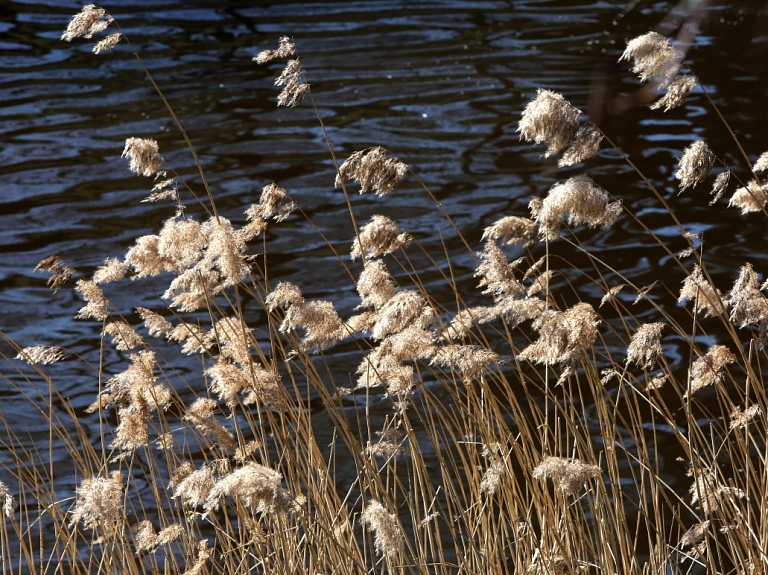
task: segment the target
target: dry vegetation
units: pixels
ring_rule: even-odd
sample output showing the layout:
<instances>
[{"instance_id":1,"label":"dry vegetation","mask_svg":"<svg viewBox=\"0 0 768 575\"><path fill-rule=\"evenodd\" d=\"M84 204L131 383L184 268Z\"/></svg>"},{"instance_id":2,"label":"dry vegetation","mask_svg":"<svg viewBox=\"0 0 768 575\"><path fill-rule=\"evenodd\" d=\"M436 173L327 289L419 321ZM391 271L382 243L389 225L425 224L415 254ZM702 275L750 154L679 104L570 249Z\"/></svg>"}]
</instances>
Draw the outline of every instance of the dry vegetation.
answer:
<instances>
[{"instance_id":1,"label":"dry vegetation","mask_svg":"<svg viewBox=\"0 0 768 575\"><path fill-rule=\"evenodd\" d=\"M624 217L643 225L632 209L585 174L567 179L530 204L531 215L509 215L487 228L476 258L477 295L460 293L449 265L436 266L453 295L448 301L436 301L409 262L422 246L384 214L358 223L351 188L386 196L405 178L419 178L404 162L380 147L358 151L336 165L336 185L342 189L350 211L351 257L341 256L361 298L356 315L342 317L331 302L305 298L299 285L273 281L268 274L269 247L263 233L300 214L297 203L277 184L268 185L238 226L218 212L198 160L205 201L191 201L191 190L163 161L154 140L130 138L123 151L136 175L156 178L150 199L176 204L156 234L141 236L122 258L110 258L87 279L55 255L40 264L54 290L74 284L85 303L77 317L93 321L95 339L124 352L125 367L119 374L94 368L99 390L89 411L100 421L100 436L90 437L46 373L46 364L72 357L64 347L17 347L18 358L6 365L25 374L29 398L51 430L46 447L33 448L8 425L1 437L6 484L0 484L2 573L514 573L765 573L768 568L766 398L762 367L768 335L768 304L755 271L745 263L730 288L713 286L700 245L650 182L639 173L689 244L686 254L670 254L685 278L675 314L646 296L648 290L579 245L578 227L610 226ZM568 167L595 155L609 138L560 95L541 89L522 112L518 132ZM682 151L677 174L681 191L702 184L715 168L715 202L724 194L751 220L765 217L766 188L756 174L768 164L762 156L747 174L733 174L701 140ZM630 41L623 56L643 79L669 88L653 108L681 106L697 82L666 38L652 33ZM550 258L554 243L587 259L593 281L605 296L599 303L586 296L568 307L551 285L564 260ZM257 55L256 64L287 61L277 80L279 105L315 104L294 44L284 37L277 48ZM165 291L157 308L118 309L109 302L110 284L157 276ZM117 24L105 10L88 5L70 24L62 39L87 38ZM658 446L675 441L690 477L683 491L660 472ZM333 347L342 342L359 355L354 390L335 380ZM687 347L687 366L670 365L664 353L669 338ZM181 376L173 367L187 355L198 359L198 377ZM95 44L98 53L129 40L119 31ZM373 403L388 402L388 415L379 425L367 412ZM71 466L55 464L54 448L70 452ZM653 312L638 320L632 302L640 300Z\"/></svg>"}]
</instances>

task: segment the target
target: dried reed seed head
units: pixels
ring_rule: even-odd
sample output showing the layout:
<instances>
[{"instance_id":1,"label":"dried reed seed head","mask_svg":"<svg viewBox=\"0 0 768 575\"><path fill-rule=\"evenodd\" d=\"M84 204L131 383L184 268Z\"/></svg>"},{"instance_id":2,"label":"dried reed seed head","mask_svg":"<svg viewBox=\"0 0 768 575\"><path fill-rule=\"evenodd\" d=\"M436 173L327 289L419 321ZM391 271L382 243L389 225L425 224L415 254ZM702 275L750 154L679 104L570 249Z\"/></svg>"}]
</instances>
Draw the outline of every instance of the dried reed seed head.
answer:
<instances>
[{"instance_id":1,"label":"dried reed seed head","mask_svg":"<svg viewBox=\"0 0 768 575\"><path fill-rule=\"evenodd\" d=\"M516 297L526 292L524 286L515 278L514 271L518 265L518 261L510 263L503 252L494 242L490 240L486 242L484 251L479 254L480 262L474 275L481 278L478 288L485 288L481 293L493 295L495 301L505 297Z\"/></svg>"},{"instance_id":2,"label":"dried reed seed head","mask_svg":"<svg viewBox=\"0 0 768 575\"><path fill-rule=\"evenodd\" d=\"M114 433L115 437L110 447L112 449L118 449L125 452L133 451L140 447L147 445L149 441L147 425L145 418L145 413L139 412L130 407L125 407L120 409L118 413L119 423Z\"/></svg>"},{"instance_id":3,"label":"dried reed seed head","mask_svg":"<svg viewBox=\"0 0 768 575\"><path fill-rule=\"evenodd\" d=\"M177 309L182 312L190 312L207 309L211 300L224 288L220 282L221 276L219 272L210 268L204 264L186 270L172 281L168 288L162 295L163 299L171 300L169 307Z\"/></svg>"},{"instance_id":4,"label":"dried reed seed head","mask_svg":"<svg viewBox=\"0 0 768 575\"><path fill-rule=\"evenodd\" d=\"M502 363L502 360L498 354L484 347L475 345L449 345L437 348L433 359L431 360L430 365L439 365L453 369L458 369L464 380L478 379L482 374L492 363L497 364Z\"/></svg>"},{"instance_id":5,"label":"dried reed seed head","mask_svg":"<svg viewBox=\"0 0 768 575\"><path fill-rule=\"evenodd\" d=\"M377 312L369 310L359 314L354 315L348 318L345 323L345 329L350 335L353 334L368 331L372 328L375 321L376 313Z\"/></svg>"},{"instance_id":6,"label":"dried reed seed head","mask_svg":"<svg viewBox=\"0 0 768 575\"><path fill-rule=\"evenodd\" d=\"M158 378L155 374L156 358L153 352L145 350L138 353L130 355L131 365L123 372L116 375L108 380L105 390L110 397L111 403L125 407L129 407L134 411L146 416L153 411L166 409L171 401L171 392L166 385L157 383Z\"/></svg>"},{"instance_id":7,"label":"dried reed seed head","mask_svg":"<svg viewBox=\"0 0 768 575\"><path fill-rule=\"evenodd\" d=\"M211 349L216 343L215 339L211 339L206 331L197 325L182 322L175 326L167 336L169 341L183 342L182 353L189 355L203 353Z\"/></svg>"},{"instance_id":8,"label":"dried reed seed head","mask_svg":"<svg viewBox=\"0 0 768 575\"><path fill-rule=\"evenodd\" d=\"M67 265L65 261L57 255L52 255L42 260L34 269L34 271L45 271L49 272L53 275L48 279L47 284L49 287L53 288L55 293L68 282L76 271L75 269Z\"/></svg>"},{"instance_id":9,"label":"dried reed seed head","mask_svg":"<svg viewBox=\"0 0 768 575\"><path fill-rule=\"evenodd\" d=\"M743 214L762 211L768 201L768 193L766 193L766 187L756 180L750 180L745 187L738 188L734 193L729 202L728 206L740 208Z\"/></svg>"},{"instance_id":10,"label":"dried reed seed head","mask_svg":"<svg viewBox=\"0 0 768 575\"><path fill-rule=\"evenodd\" d=\"M204 270L215 269L221 274L221 284L214 289L214 294L224 288L238 284L250 274L250 268L244 253L247 247L242 237L238 234L229 220L220 216L218 218L212 217L201 225L201 231L207 242L204 259L196 267Z\"/></svg>"},{"instance_id":11,"label":"dried reed seed head","mask_svg":"<svg viewBox=\"0 0 768 575\"><path fill-rule=\"evenodd\" d=\"M725 503L729 503L731 508L736 504L736 499L742 499L746 498L746 493L742 490L738 488L723 485L720 480L712 469L706 467L702 467L697 470L691 468L689 475L694 475L694 481L689 491L691 495L691 504L694 505L698 504L705 515L710 515L722 509Z\"/></svg>"},{"instance_id":12,"label":"dried reed seed head","mask_svg":"<svg viewBox=\"0 0 768 575\"><path fill-rule=\"evenodd\" d=\"M463 338L468 335L475 324L480 324L484 323L490 319L495 319L496 315L491 316L493 308L488 306L476 306L459 310L459 311L444 329L440 335L440 339L444 341L459 339Z\"/></svg>"},{"instance_id":13,"label":"dried reed seed head","mask_svg":"<svg viewBox=\"0 0 768 575\"><path fill-rule=\"evenodd\" d=\"M183 420L192 422L195 427L206 436L213 439L224 452L234 453L238 446L231 432L228 430L215 419L214 412L216 406L216 402L209 398L199 398L188 408Z\"/></svg>"},{"instance_id":14,"label":"dried reed seed head","mask_svg":"<svg viewBox=\"0 0 768 575\"><path fill-rule=\"evenodd\" d=\"M706 521L699 522L690 527L683 535L680 540L679 544L681 548L693 547L702 542L709 531L710 524L710 520L704 520Z\"/></svg>"},{"instance_id":15,"label":"dried reed seed head","mask_svg":"<svg viewBox=\"0 0 768 575\"><path fill-rule=\"evenodd\" d=\"M623 288L628 284L621 284L609 289L607 293L605 294L601 300L599 307L601 307L606 303L614 301Z\"/></svg>"},{"instance_id":16,"label":"dried reed seed head","mask_svg":"<svg viewBox=\"0 0 768 575\"><path fill-rule=\"evenodd\" d=\"M591 178L585 174L571 177L564 183L553 186L537 211L535 219L539 228L539 233L542 239L552 240L559 237L563 219L567 215L568 225L574 225L585 224L591 227L601 226L606 227L613 224L621 212L621 202L610 202L610 198L607 192L595 184Z\"/></svg>"},{"instance_id":17,"label":"dried reed seed head","mask_svg":"<svg viewBox=\"0 0 768 575\"><path fill-rule=\"evenodd\" d=\"M82 279L77 281L75 290L81 294L88 305L81 308L76 316L76 319L92 319L100 321L106 320L109 316L109 302L106 298L102 290L92 281Z\"/></svg>"},{"instance_id":18,"label":"dried reed seed head","mask_svg":"<svg viewBox=\"0 0 768 575\"><path fill-rule=\"evenodd\" d=\"M713 196L708 205L712 206L720 200L727 190L731 173L729 169L724 170L726 171L720 173L715 179L710 195Z\"/></svg>"},{"instance_id":19,"label":"dried reed seed head","mask_svg":"<svg viewBox=\"0 0 768 575\"><path fill-rule=\"evenodd\" d=\"M560 363L567 366L572 365L581 357L586 349L592 346L597 335L597 326L600 322L599 316L590 304L582 302L564 312L553 310L547 310L540 314L532 324L539 334L539 339L523 350L518 356L518 360L550 365Z\"/></svg>"},{"instance_id":20,"label":"dried reed seed head","mask_svg":"<svg viewBox=\"0 0 768 575\"><path fill-rule=\"evenodd\" d=\"M345 180L357 181L361 186L360 194L373 190L379 196L384 196L395 188L400 182L409 168L396 157L387 158L387 151L381 147L374 147L353 153L339 168L335 182L336 187L341 186Z\"/></svg>"},{"instance_id":21,"label":"dried reed seed head","mask_svg":"<svg viewBox=\"0 0 768 575\"><path fill-rule=\"evenodd\" d=\"M379 353L375 350L362 360L356 372L359 376L357 383L357 389L363 389L383 385L387 387L387 396L403 396L409 393L413 383L414 371L413 366L401 364L393 355Z\"/></svg>"},{"instance_id":22,"label":"dried reed seed head","mask_svg":"<svg viewBox=\"0 0 768 575\"><path fill-rule=\"evenodd\" d=\"M351 257L353 261L365 253L367 257L378 257L392 253L408 245L412 239L410 235L403 232L393 220L381 215L374 215L369 223L361 228L358 237L352 242Z\"/></svg>"},{"instance_id":23,"label":"dried reed seed head","mask_svg":"<svg viewBox=\"0 0 768 575\"><path fill-rule=\"evenodd\" d=\"M494 459L489 467L485 471L481 480L480 487L480 492L490 496L494 494L500 485L506 470L504 463L501 459Z\"/></svg>"},{"instance_id":24,"label":"dried reed seed head","mask_svg":"<svg viewBox=\"0 0 768 575\"><path fill-rule=\"evenodd\" d=\"M361 516L362 521L374 535L374 543L376 551L383 556L391 558L401 554L404 550L405 546L405 540L401 529L398 523L396 515L390 512L379 502L375 500L370 500Z\"/></svg>"},{"instance_id":25,"label":"dried reed seed head","mask_svg":"<svg viewBox=\"0 0 768 575\"><path fill-rule=\"evenodd\" d=\"M396 288L394 280L388 271L383 261L379 259L370 259L366 260L364 269L359 278L357 284L357 290L361 298L361 303L357 308L369 306L378 309L395 295Z\"/></svg>"},{"instance_id":26,"label":"dried reed seed head","mask_svg":"<svg viewBox=\"0 0 768 575\"><path fill-rule=\"evenodd\" d=\"M579 128L579 129L571 143L558 162L558 167L565 167L573 165L593 157L598 153L600 144L604 137L602 132L593 124L589 124Z\"/></svg>"},{"instance_id":27,"label":"dried reed seed head","mask_svg":"<svg viewBox=\"0 0 768 575\"><path fill-rule=\"evenodd\" d=\"M158 257L169 264L166 268L177 273L196 264L202 259L204 251L208 244L208 239L204 233L202 224L194 219L173 217L166 220L160 232L156 250Z\"/></svg>"},{"instance_id":28,"label":"dried reed seed head","mask_svg":"<svg viewBox=\"0 0 768 575\"><path fill-rule=\"evenodd\" d=\"M687 97L699 81L694 77L679 76L669 85L664 96L649 107L653 110L664 108L664 112L683 105Z\"/></svg>"},{"instance_id":29,"label":"dried reed seed head","mask_svg":"<svg viewBox=\"0 0 768 575\"><path fill-rule=\"evenodd\" d=\"M0 500L2 500L2 507L4 515L8 518L12 517L14 510L14 503L13 498L7 486L0 480Z\"/></svg>"},{"instance_id":30,"label":"dried reed seed head","mask_svg":"<svg viewBox=\"0 0 768 575\"><path fill-rule=\"evenodd\" d=\"M551 478L557 487L564 493L570 495L577 493L579 489L591 479L596 479L600 477L602 472L598 466L586 463L574 458L565 458L550 456L546 456L533 471L533 478Z\"/></svg>"},{"instance_id":31,"label":"dried reed seed head","mask_svg":"<svg viewBox=\"0 0 768 575\"><path fill-rule=\"evenodd\" d=\"M128 138L123 151L122 156L130 160L129 170L139 175L148 176L154 176L158 171L162 163L162 159L159 154L159 148L157 143L154 139Z\"/></svg>"},{"instance_id":32,"label":"dried reed seed head","mask_svg":"<svg viewBox=\"0 0 768 575\"><path fill-rule=\"evenodd\" d=\"M150 551L157 547L158 543L158 538L150 520L144 520L134 527L135 535L134 537L137 554L142 551Z\"/></svg>"},{"instance_id":33,"label":"dried reed seed head","mask_svg":"<svg viewBox=\"0 0 768 575\"><path fill-rule=\"evenodd\" d=\"M292 306L303 306L305 301L304 297L302 296L300 288L294 284L289 282L281 282L266 296L266 302L269 312L273 312L275 309L280 308L286 309Z\"/></svg>"},{"instance_id":34,"label":"dried reed seed head","mask_svg":"<svg viewBox=\"0 0 768 575\"><path fill-rule=\"evenodd\" d=\"M329 347L349 335L343 322L336 311L332 302L328 301L311 301L299 306L292 306L286 312L285 317L279 329L283 333L290 333L296 330L303 330L304 334L300 343L302 348L307 350L317 346L318 351Z\"/></svg>"},{"instance_id":35,"label":"dried reed seed head","mask_svg":"<svg viewBox=\"0 0 768 575\"><path fill-rule=\"evenodd\" d=\"M66 359L69 354L64 348L57 346L45 346L41 345L37 346L27 347L20 350L15 359L23 360L30 364L35 364L46 365Z\"/></svg>"},{"instance_id":36,"label":"dried reed seed head","mask_svg":"<svg viewBox=\"0 0 768 575\"><path fill-rule=\"evenodd\" d=\"M404 290L397 293L380 307L370 334L374 340L381 340L388 335L399 332L410 326L415 326L425 329L432 323L433 312L423 297L417 292L413 290Z\"/></svg>"},{"instance_id":37,"label":"dried reed seed head","mask_svg":"<svg viewBox=\"0 0 768 575\"><path fill-rule=\"evenodd\" d=\"M84 37L89 40L95 34L107 28L114 19L104 9L91 4L83 7L81 11L72 18L60 39L69 42L78 37Z\"/></svg>"},{"instance_id":38,"label":"dried reed seed head","mask_svg":"<svg viewBox=\"0 0 768 575\"><path fill-rule=\"evenodd\" d=\"M284 89L277 95L277 105L285 107L294 107L300 103L306 96L309 92L309 84L300 82L300 76L296 75L291 78L285 85Z\"/></svg>"},{"instance_id":39,"label":"dried reed seed head","mask_svg":"<svg viewBox=\"0 0 768 575\"><path fill-rule=\"evenodd\" d=\"M145 344L142 337L127 323L121 320L119 320L107 324L102 331L102 336L111 336L113 344L118 351L127 351Z\"/></svg>"},{"instance_id":40,"label":"dried reed seed head","mask_svg":"<svg viewBox=\"0 0 768 575\"><path fill-rule=\"evenodd\" d=\"M575 568L567 561L565 557L558 555L556 556L537 556L534 563L527 567L525 571L526 575L573 575L582 571L580 564Z\"/></svg>"},{"instance_id":41,"label":"dried reed seed head","mask_svg":"<svg viewBox=\"0 0 768 575\"><path fill-rule=\"evenodd\" d=\"M546 143L548 146L545 157L555 154L565 148L574 138L579 128L578 118L582 112L574 107L561 95L552 91L539 89L535 98L528 103L524 109L517 130L520 134L520 139L537 144Z\"/></svg>"},{"instance_id":42,"label":"dried reed seed head","mask_svg":"<svg viewBox=\"0 0 768 575\"><path fill-rule=\"evenodd\" d=\"M687 300L693 301L696 313L704 313L705 317L721 315L726 312L723 301L722 294L707 281L698 263L692 272L683 282L678 301L682 303Z\"/></svg>"},{"instance_id":43,"label":"dried reed seed head","mask_svg":"<svg viewBox=\"0 0 768 575\"><path fill-rule=\"evenodd\" d=\"M365 452L371 457L380 457L386 459L391 459L410 454L410 448L407 436L401 429L390 428L376 434L380 438L374 443L368 443Z\"/></svg>"},{"instance_id":44,"label":"dried reed seed head","mask_svg":"<svg viewBox=\"0 0 768 575\"><path fill-rule=\"evenodd\" d=\"M211 572L206 567L206 563L213 553L213 549L208 548L208 539L203 539L198 541L196 547L197 553L197 557L193 565L185 571L183 575L202 575Z\"/></svg>"},{"instance_id":45,"label":"dried reed seed head","mask_svg":"<svg viewBox=\"0 0 768 575\"><path fill-rule=\"evenodd\" d=\"M661 78L665 84L670 81L678 72L680 57L667 38L656 32L649 32L630 41L618 62L625 60L634 62L632 71L640 76L641 81L646 81L653 78Z\"/></svg>"},{"instance_id":46,"label":"dried reed seed head","mask_svg":"<svg viewBox=\"0 0 768 575\"><path fill-rule=\"evenodd\" d=\"M753 164L752 171L756 174L765 171L768 167L768 152L763 152L760 156L757 161Z\"/></svg>"},{"instance_id":47,"label":"dried reed seed head","mask_svg":"<svg viewBox=\"0 0 768 575\"><path fill-rule=\"evenodd\" d=\"M225 496L231 496L256 513L264 513L274 515L284 515L297 511L296 503L287 490L282 487L282 475L274 470L259 464L252 462L222 478L217 481L209 493L205 505L207 514L219 509L220 499Z\"/></svg>"},{"instance_id":48,"label":"dried reed seed head","mask_svg":"<svg viewBox=\"0 0 768 575\"><path fill-rule=\"evenodd\" d=\"M416 325L411 325L398 332L386 337L373 352L374 356L378 358L385 356L398 362L421 359L428 359L433 356L436 350L433 333L422 326Z\"/></svg>"},{"instance_id":49,"label":"dried reed seed head","mask_svg":"<svg viewBox=\"0 0 768 575\"><path fill-rule=\"evenodd\" d=\"M553 278L554 278L555 274L554 270L548 270L538 275L527 289L526 293L529 297L539 293L546 295L550 291L549 287Z\"/></svg>"},{"instance_id":50,"label":"dried reed seed head","mask_svg":"<svg viewBox=\"0 0 768 575\"><path fill-rule=\"evenodd\" d=\"M252 59L258 64L264 64L276 59L282 59L296 55L295 44L291 41L289 37L285 36L279 39L279 47L274 50L264 50Z\"/></svg>"},{"instance_id":51,"label":"dried reed seed head","mask_svg":"<svg viewBox=\"0 0 768 575\"><path fill-rule=\"evenodd\" d=\"M108 537L114 534L118 530L124 519L124 508L123 504L124 488L123 476L120 472L116 471L109 477L95 477L84 479L77 489L75 506L70 519L70 526L74 526L81 522L86 529L95 529L101 527L104 536Z\"/></svg>"},{"instance_id":52,"label":"dried reed seed head","mask_svg":"<svg viewBox=\"0 0 768 575\"><path fill-rule=\"evenodd\" d=\"M689 187L694 187L703 179L707 177L715 162L716 158L714 154L704 141L698 140L687 147L684 151L682 156L679 160L679 167L674 177L680 181L680 193Z\"/></svg>"},{"instance_id":53,"label":"dried reed seed head","mask_svg":"<svg viewBox=\"0 0 768 575\"><path fill-rule=\"evenodd\" d=\"M143 321L146 329L151 337L168 337L174 329L172 323L159 314L146 308L141 307L137 307L136 311Z\"/></svg>"},{"instance_id":54,"label":"dried reed seed head","mask_svg":"<svg viewBox=\"0 0 768 575\"><path fill-rule=\"evenodd\" d=\"M243 367L246 367L253 363L250 351L250 349L254 341L252 334L252 330L240 319L235 317L226 317L215 321L208 335L210 339L218 342L222 356L233 361Z\"/></svg>"},{"instance_id":55,"label":"dried reed seed head","mask_svg":"<svg viewBox=\"0 0 768 575\"><path fill-rule=\"evenodd\" d=\"M146 235L136 238L135 245L128 250L124 259L125 265L133 269L135 273L134 279L150 276L158 275L167 271L174 271L174 267L171 261L161 257L159 252L160 238L158 235Z\"/></svg>"},{"instance_id":56,"label":"dried reed seed head","mask_svg":"<svg viewBox=\"0 0 768 575\"><path fill-rule=\"evenodd\" d=\"M762 410L758 404L751 404L748 408L743 410L740 406L737 406L730 415L730 419L729 428L732 430L742 428L746 428L749 423L755 418L763 414Z\"/></svg>"},{"instance_id":57,"label":"dried reed seed head","mask_svg":"<svg viewBox=\"0 0 768 575\"><path fill-rule=\"evenodd\" d=\"M514 327L525 321L537 318L547 307L544 301L538 298L531 298L505 297L498 300L496 304L483 318L483 323L491 321L498 317L503 317L510 327Z\"/></svg>"},{"instance_id":58,"label":"dried reed seed head","mask_svg":"<svg viewBox=\"0 0 768 575\"><path fill-rule=\"evenodd\" d=\"M292 212L298 208L298 204L290 199L285 189L274 183L271 183L263 188L260 198L259 203L251 206L245 213L248 219L252 221L272 219L277 222L285 220Z\"/></svg>"},{"instance_id":59,"label":"dried reed seed head","mask_svg":"<svg viewBox=\"0 0 768 575\"><path fill-rule=\"evenodd\" d=\"M661 333L665 326L664 323L659 322L655 323L650 323L640 326L632 338L627 350L627 355L626 366L633 362L643 369L650 369L663 355L663 351L660 343Z\"/></svg>"},{"instance_id":60,"label":"dried reed seed head","mask_svg":"<svg viewBox=\"0 0 768 575\"><path fill-rule=\"evenodd\" d=\"M690 390L684 395L686 397L705 387L715 384L723 379L722 371L726 365L735 362L737 358L726 346L720 345L715 345L703 356L699 358L692 364L689 375L690 381Z\"/></svg>"},{"instance_id":61,"label":"dried reed seed head","mask_svg":"<svg viewBox=\"0 0 768 575\"><path fill-rule=\"evenodd\" d=\"M747 263L740 270L740 274L727 298L726 303L731 309L730 320L741 327L751 324L758 324L768 319L768 301L760 291L758 283L758 277L751 264Z\"/></svg>"},{"instance_id":62,"label":"dried reed seed head","mask_svg":"<svg viewBox=\"0 0 768 575\"><path fill-rule=\"evenodd\" d=\"M92 281L97 284L109 283L123 279L129 270L128 266L121 261L115 258L108 258L103 265L98 267L94 272L92 277Z\"/></svg>"},{"instance_id":63,"label":"dried reed seed head","mask_svg":"<svg viewBox=\"0 0 768 575\"><path fill-rule=\"evenodd\" d=\"M215 483L214 473L210 465L205 465L196 471L189 463L172 477L171 485L174 489L173 498L181 498L186 505L194 507L201 506L205 504L212 489Z\"/></svg>"},{"instance_id":64,"label":"dried reed seed head","mask_svg":"<svg viewBox=\"0 0 768 575\"><path fill-rule=\"evenodd\" d=\"M526 246L530 244L535 240L536 234L536 226L535 221L528 218L513 216L507 216L497 221L484 229L482 240L500 240L505 244L521 244Z\"/></svg>"},{"instance_id":65,"label":"dried reed seed head","mask_svg":"<svg viewBox=\"0 0 768 575\"><path fill-rule=\"evenodd\" d=\"M114 48L120 41L124 37L122 33L115 33L109 35L95 45L92 50L94 54L99 54L102 52L110 50Z\"/></svg>"},{"instance_id":66,"label":"dried reed seed head","mask_svg":"<svg viewBox=\"0 0 768 575\"><path fill-rule=\"evenodd\" d=\"M220 358L218 362L204 371L209 378L209 387L212 393L218 396L219 400L225 402L230 409L234 409L237 404L239 394L250 387L250 380L247 374L239 367Z\"/></svg>"}]
</instances>

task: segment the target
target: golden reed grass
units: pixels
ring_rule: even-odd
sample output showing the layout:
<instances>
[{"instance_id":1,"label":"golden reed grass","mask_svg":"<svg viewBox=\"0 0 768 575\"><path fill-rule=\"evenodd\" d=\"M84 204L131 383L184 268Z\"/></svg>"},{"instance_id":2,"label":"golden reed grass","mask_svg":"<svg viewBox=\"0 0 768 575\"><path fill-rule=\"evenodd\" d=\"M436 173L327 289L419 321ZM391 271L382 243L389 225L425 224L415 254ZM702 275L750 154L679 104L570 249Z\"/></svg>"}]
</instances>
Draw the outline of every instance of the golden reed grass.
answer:
<instances>
[{"instance_id":1,"label":"golden reed grass","mask_svg":"<svg viewBox=\"0 0 768 575\"><path fill-rule=\"evenodd\" d=\"M339 282L353 281L361 300L353 315L342 316L333 302L307 299L298 284L271 280L264 231L301 214L295 194L270 183L239 225L219 213L194 150L184 133L209 201L185 205L189 185L165 164L155 140L129 137L122 153L137 176L156 179L146 201L170 201L170 215L156 233L139 237L123 257L110 257L88 278L54 255L39 264L54 292L72 284L85 303L76 317L93 321L102 356L93 373L94 401L87 411L98 421L99 436L92 437L44 369L53 362L77 358L63 346L16 345L17 359L32 364L23 392L49 427L49 451L37 448L5 422L0 545L4 573L530 573L678 573L759 574L768 571L766 397L762 366L768 341L768 302L753 266L745 262L730 290L713 285L701 245L642 173L637 173L666 210L688 248L676 256L619 197L582 172L530 201L530 216L509 213L485 229L476 257L477 294L458 289L453 264L435 267L451 293L446 302L425 285L413 258L424 247L384 213L359 226L348 187L384 196L418 178L406 163L379 146L351 153L328 178L343 190L350 212L350 254ZM649 248L667 252L680 269L679 308L657 302L653 285L642 286L580 243L575 228L611 226L625 217L648 231ZM563 167L602 160L599 146L610 139L560 94L542 88L522 111L518 132ZM765 211L766 187L757 174L768 166L764 153L745 177L737 177L702 140L682 150L676 176L681 191L703 185L715 170L714 203L739 182L728 203L745 213ZM675 47L662 35L650 33L630 41L620 59L631 61L633 71L665 92L651 109L681 107L698 84ZM294 42L286 37L253 59L261 66L288 60L277 77L278 106L316 105ZM576 291L566 278L568 252L587 258L592 286L604 294L597 309L587 293L568 308L559 293ZM109 300L113 282L160 287L162 306L120 310ZM106 10L89 4L73 18L61 39L91 38L117 24ZM691 480L683 489L664 474L660 457L673 444ZM342 381L331 348L341 343L358 354L359 368ZM123 371L108 374L101 359L110 345L126 359ZM130 40L120 31L95 43L99 54ZM665 350L676 343L688 357L672 364ZM54 465L54 447L70 453L70 466ZM184 356L195 358L198 373L185 375L174 366L191 364ZM263 255L256 257L250 245L258 238Z\"/></svg>"}]
</instances>

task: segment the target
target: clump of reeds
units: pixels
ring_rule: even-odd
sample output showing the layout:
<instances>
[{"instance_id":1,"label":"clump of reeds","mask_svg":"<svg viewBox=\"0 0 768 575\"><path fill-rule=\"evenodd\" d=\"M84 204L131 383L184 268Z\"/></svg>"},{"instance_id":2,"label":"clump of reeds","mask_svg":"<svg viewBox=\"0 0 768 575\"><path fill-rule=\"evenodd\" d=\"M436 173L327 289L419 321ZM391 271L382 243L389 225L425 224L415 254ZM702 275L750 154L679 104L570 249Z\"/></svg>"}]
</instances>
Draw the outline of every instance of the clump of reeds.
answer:
<instances>
[{"instance_id":1,"label":"clump of reeds","mask_svg":"<svg viewBox=\"0 0 768 575\"><path fill-rule=\"evenodd\" d=\"M354 314L344 317L332 302L308 299L299 285L271 278L250 250L250 242L295 213L300 194L270 183L240 224L218 213L201 164L197 164L209 202L187 206L153 139L128 138L123 153L136 175L161 177L149 200L173 199L172 213L155 234L141 236L122 258L109 258L88 279L54 255L39 264L56 291L78 276L75 289L86 302L77 317L93 321L102 357L109 346L126 353L127 367L111 376L99 364L93 375L98 437L87 434L79 413L58 392L42 366L71 357L64 347L18 345L18 358L33 365L30 398L50 427L49 446L70 451L72 468L55 468L52 453L30 447L6 425L4 472L14 481L0 482L0 553L13 572L122 573L563 573L765 573L768 521L762 507L766 493L766 396L761 367L768 337L768 301L752 265L744 264L730 291L718 289L709 276L706 256L659 191L641 174L697 258L690 266L648 231L649 247L670 255L679 267L674 291L688 307L670 308L575 238L576 227L605 228L626 217L645 225L619 195L584 173L553 185L545 197L531 200L531 217L510 213L485 229L477 260L477 294L460 292L447 270L439 270L453 289L450 301L440 301L408 264L414 237L383 213L359 227L346 185L351 181L380 196L395 192L415 171L381 146L354 152L328 178L344 189L351 215L349 271L361 300ZM518 132L568 167L598 156L604 134L560 94L541 89L523 111ZM681 106L696 82L680 74L680 56L666 38L654 33L630 41L624 54L640 77L669 87L660 107ZM294 106L313 97L293 40L283 39L254 58L259 65L289 59L277 80L279 105ZM585 295L566 307L557 290L568 291L549 249L552 243L587 255L603 301ZM107 283L157 277L164 303L154 308L119 309L111 303ZM702 184L719 157L702 141L682 150L676 177L681 191ZM729 201L744 212L763 211L766 185L756 176L768 163L763 155ZM115 22L106 11L89 4L73 19L62 38L92 37ZM658 451L666 443L675 443L690 474L690 488L679 490L664 475ZM355 388L343 387L330 350L342 341L360 353ZM667 341L683 342L685 364L668 363ZM183 378L173 367L193 355L198 372ZM726 166L715 179L715 195L726 194L731 171ZM128 39L119 33L96 43L97 53ZM265 319L256 325L245 304L259 307ZM648 304L641 317L631 302Z\"/></svg>"}]
</instances>

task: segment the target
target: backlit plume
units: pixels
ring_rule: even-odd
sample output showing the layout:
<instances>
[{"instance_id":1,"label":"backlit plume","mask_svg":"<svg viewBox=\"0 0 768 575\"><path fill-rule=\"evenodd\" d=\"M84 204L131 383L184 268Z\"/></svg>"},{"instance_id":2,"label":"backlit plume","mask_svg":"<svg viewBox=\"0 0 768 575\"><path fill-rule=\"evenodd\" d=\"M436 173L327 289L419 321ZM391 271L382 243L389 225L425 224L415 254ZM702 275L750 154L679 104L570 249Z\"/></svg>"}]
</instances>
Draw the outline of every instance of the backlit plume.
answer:
<instances>
[{"instance_id":1,"label":"backlit plume","mask_svg":"<svg viewBox=\"0 0 768 575\"><path fill-rule=\"evenodd\" d=\"M545 153L545 157L558 153L566 147L576 135L579 129L578 119L582 111L574 107L560 94L547 90L539 89L535 98L526 105L517 129L520 134L521 139L538 144L546 143L548 147Z\"/></svg>"},{"instance_id":2,"label":"backlit plume","mask_svg":"<svg viewBox=\"0 0 768 575\"><path fill-rule=\"evenodd\" d=\"M360 194L373 190L378 196L384 196L397 186L409 168L396 157L387 157L387 151L381 147L374 147L353 153L339 168L335 183L336 187L340 187L345 180L350 180L360 183L361 187Z\"/></svg>"}]
</instances>

